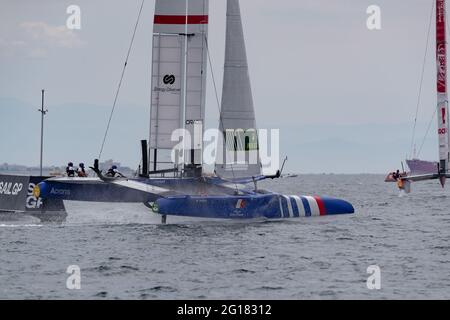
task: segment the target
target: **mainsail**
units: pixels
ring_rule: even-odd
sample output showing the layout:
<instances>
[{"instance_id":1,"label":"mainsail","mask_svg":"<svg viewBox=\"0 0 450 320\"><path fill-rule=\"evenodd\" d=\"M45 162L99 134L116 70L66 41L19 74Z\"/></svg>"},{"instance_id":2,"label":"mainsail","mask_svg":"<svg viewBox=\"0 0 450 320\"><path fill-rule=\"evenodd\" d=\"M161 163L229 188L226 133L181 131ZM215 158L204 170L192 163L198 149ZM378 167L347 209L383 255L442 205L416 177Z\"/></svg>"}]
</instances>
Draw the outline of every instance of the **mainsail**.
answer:
<instances>
[{"instance_id":1,"label":"mainsail","mask_svg":"<svg viewBox=\"0 0 450 320\"><path fill-rule=\"evenodd\" d=\"M444 174L448 172L449 154L449 125L448 102L447 71L447 54L446 31L446 13L445 0L437 0L436 11L436 44L437 66L437 91L438 125L439 145L440 167L440 172Z\"/></svg>"},{"instance_id":2,"label":"mainsail","mask_svg":"<svg viewBox=\"0 0 450 320\"><path fill-rule=\"evenodd\" d=\"M158 169L158 150L172 150L180 141L172 141L172 134L179 129L185 129L190 133L191 139L190 145L184 145L185 163L197 165L202 165L203 125L205 117L205 103L207 55L206 47L208 28L208 0L156 0L154 23L152 78L152 92L150 138L151 161L153 165L153 171ZM180 167L183 163L177 163Z\"/></svg>"},{"instance_id":3,"label":"mainsail","mask_svg":"<svg viewBox=\"0 0 450 320\"><path fill-rule=\"evenodd\" d=\"M224 76L220 120L220 129L225 139L222 147L223 153L218 153L216 168L216 173L223 178L232 178L253 177L261 175L261 166L259 154L259 145L257 136L255 115L246 52L239 0L227 0L226 44Z\"/></svg>"}]
</instances>

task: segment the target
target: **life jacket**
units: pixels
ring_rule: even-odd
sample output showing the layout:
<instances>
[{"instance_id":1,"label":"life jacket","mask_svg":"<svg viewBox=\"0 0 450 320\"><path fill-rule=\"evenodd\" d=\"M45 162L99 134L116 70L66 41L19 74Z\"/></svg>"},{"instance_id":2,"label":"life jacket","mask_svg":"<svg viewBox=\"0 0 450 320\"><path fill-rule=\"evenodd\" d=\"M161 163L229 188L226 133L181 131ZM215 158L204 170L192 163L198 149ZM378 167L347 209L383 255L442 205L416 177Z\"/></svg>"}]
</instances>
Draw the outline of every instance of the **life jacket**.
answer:
<instances>
[{"instance_id":1,"label":"life jacket","mask_svg":"<svg viewBox=\"0 0 450 320\"><path fill-rule=\"evenodd\" d=\"M79 169L78 167L77 173L79 177L87 177L85 169L80 167Z\"/></svg>"},{"instance_id":2,"label":"life jacket","mask_svg":"<svg viewBox=\"0 0 450 320\"><path fill-rule=\"evenodd\" d=\"M67 176L70 177L74 177L75 175L75 169L73 167L69 167L69 165L66 169Z\"/></svg>"}]
</instances>

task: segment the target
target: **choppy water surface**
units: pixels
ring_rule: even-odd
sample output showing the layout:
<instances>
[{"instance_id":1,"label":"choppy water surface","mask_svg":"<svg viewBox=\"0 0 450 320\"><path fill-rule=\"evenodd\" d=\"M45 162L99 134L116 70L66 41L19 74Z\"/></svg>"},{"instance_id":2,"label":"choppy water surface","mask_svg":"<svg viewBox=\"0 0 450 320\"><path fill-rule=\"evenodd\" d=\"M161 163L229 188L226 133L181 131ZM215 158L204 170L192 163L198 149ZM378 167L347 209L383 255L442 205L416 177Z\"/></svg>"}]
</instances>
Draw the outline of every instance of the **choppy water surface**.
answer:
<instances>
[{"instance_id":1,"label":"choppy water surface","mask_svg":"<svg viewBox=\"0 0 450 320\"><path fill-rule=\"evenodd\" d=\"M394 185L384 184L381 176L358 176L323 175L284 179L259 185L288 194L314 194L335 196L350 200L358 212L353 216L327 217L270 222L266 221L241 222L185 220L169 218L169 225L159 225L159 218L140 205L121 205L70 203L68 220L62 224L44 223L29 217L8 218L0 221L0 299L25 298L62 299L269 299L323 299L450 298L450 191L441 189L437 182L415 184L412 195L400 197ZM382 289L378 291L367 290L367 267L378 264L382 272ZM67 290L66 285L68 265L78 265L81 269L81 290Z\"/></svg>"}]
</instances>

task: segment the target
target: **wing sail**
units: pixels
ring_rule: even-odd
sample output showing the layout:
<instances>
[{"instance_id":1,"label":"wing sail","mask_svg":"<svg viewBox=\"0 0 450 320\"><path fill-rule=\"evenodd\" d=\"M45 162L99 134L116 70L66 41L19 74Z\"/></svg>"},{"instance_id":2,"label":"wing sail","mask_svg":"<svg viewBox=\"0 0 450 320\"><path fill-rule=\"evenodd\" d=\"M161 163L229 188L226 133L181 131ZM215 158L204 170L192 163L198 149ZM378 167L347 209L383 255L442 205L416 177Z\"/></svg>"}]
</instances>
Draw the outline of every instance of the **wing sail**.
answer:
<instances>
[{"instance_id":1,"label":"wing sail","mask_svg":"<svg viewBox=\"0 0 450 320\"><path fill-rule=\"evenodd\" d=\"M186 129L191 134L191 144L184 146L187 162L202 165L202 139L205 114L207 55L206 45L208 30L208 10L209 0L156 0L153 37L152 90L151 119L150 124L150 142L152 169L157 170L159 161L157 157L158 150L172 150L180 141L172 141L172 134L179 129Z\"/></svg>"},{"instance_id":2,"label":"wing sail","mask_svg":"<svg viewBox=\"0 0 450 320\"><path fill-rule=\"evenodd\" d=\"M258 137L247 58L239 1L235 0L228 0L227 7L226 44L224 76L221 111L220 118L220 130L224 138L221 148L222 152L218 152L217 156L216 173L224 179L234 179L261 176L261 170Z\"/></svg>"}]
</instances>

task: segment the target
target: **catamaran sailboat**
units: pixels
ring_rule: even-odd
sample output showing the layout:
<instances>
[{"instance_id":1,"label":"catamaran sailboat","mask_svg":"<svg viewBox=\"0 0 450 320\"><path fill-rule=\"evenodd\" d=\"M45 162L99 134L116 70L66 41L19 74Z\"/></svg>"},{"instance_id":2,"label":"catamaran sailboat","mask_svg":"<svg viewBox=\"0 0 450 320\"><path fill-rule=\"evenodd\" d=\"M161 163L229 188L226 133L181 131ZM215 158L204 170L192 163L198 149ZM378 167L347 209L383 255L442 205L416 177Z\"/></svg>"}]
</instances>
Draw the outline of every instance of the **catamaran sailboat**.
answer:
<instances>
[{"instance_id":1,"label":"catamaran sailboat","mask_svg":"<svg viewBox=\"0 0 450 320\"><path fill-rule=\"evenodd\" d=\"M206 76L208 57L208 0L156 0L153 39L152 97L149 147L146 141L142 141L142 168L140 176L135 178L117 178L105 177L99 169L98 160L92 169L98 174L98 178L53 178L40 183L34 193L42 198L81 201L112 202L130 202L143 203L162 216L163 223L169 215L175 216L230 219L240 219L267 218L272 219L347 214L354 213L354 208L349 202L333 198L314 196L288 196L259 189L257 183L262 180L281 177L281 172L270 176L262 174L254 110L239 2L235 0L227 0L226 51L220 118L220 131L224 137L223 152L234 151L244 155L245 162L221 164L218 160L213 177L204 173L202 154L203 144L196 141L183 147L183 161L178 157L170 169L161 159L162 152L173 150L177 143L171 140L172 133L179 128L183 128L193 136L202 136L205 113ZM227 141L229 134L237 131L246 132L245 137L241 139L234 136ZM252 157L257 162L249 162Z\"/></svg>"},{"instance_id":2,"label":"catamaran sailboat","mask_svg":"<svg viewBox=\"0 0 450 320\"><path fill-rule=\"evenodd\" d=\"M439 180L442 186L445 187L446 179L450 177L449 168L449 122L447 68L447 46L446 33L447 29L446 20L446 5L445 0L436 0L436 51L437 73L437 104L438 126L437 132L439 140L439 161L432 173L420 174L400 174L400 176L391 173L386 180L388 182L397 182L400 189L409 193L411 190L411 182L431 180Z\"/></svg>"}]
</instances>

